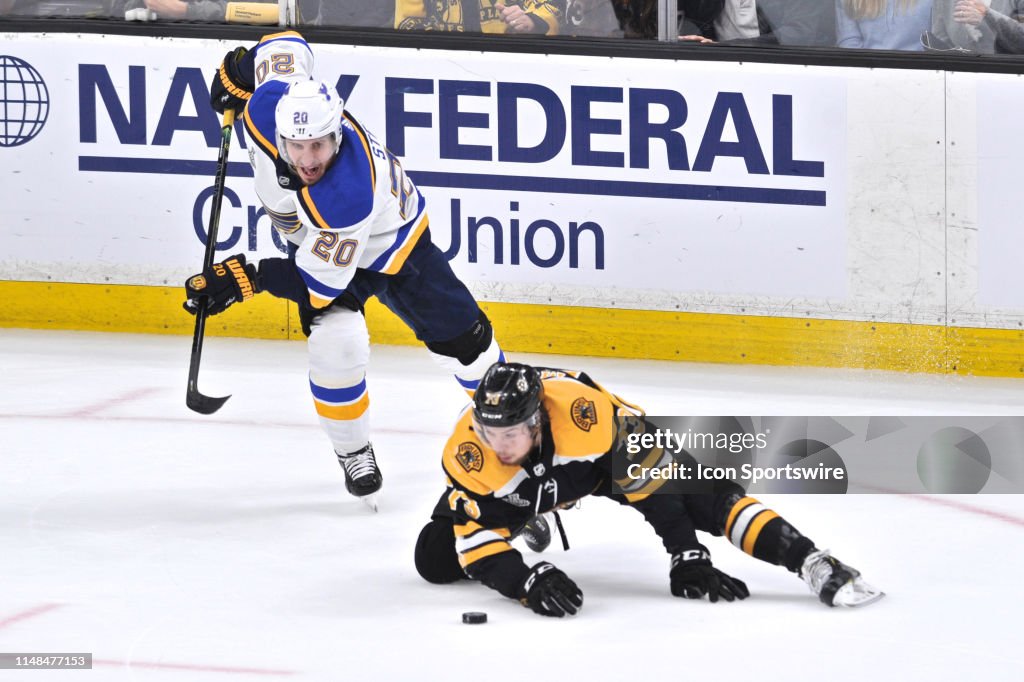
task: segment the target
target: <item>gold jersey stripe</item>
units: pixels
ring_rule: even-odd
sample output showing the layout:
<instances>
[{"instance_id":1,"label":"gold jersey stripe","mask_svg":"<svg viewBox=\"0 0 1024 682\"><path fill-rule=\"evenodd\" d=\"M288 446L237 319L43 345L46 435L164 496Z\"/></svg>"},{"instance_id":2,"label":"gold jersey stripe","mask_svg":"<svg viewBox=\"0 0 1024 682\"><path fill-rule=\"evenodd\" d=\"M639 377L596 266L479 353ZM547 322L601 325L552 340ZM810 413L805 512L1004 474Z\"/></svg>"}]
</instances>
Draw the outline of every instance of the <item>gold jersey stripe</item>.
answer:
<instances>
[{"instance_id":1,"label":"gold jersey stripe","mask_svg":"<svg viewBox=\"0 0 1024 682\"><path fill-rule=\"evenodd\" d=\"M333 302L334 298L326 298L310 292L309 295L309 301L311 306L316 309L321 309L327 307Z\"/></svg>"},{"instance_id":2,"label":"gold jersey stripe","mask_svg":"<svg viewBox=\"0 0 1024 682\"><path fill-rule=\"evenodd\" d=\"M363 415L369 406L369 396L365 392L358 401L345 405L330 405L314 399L315 406L317 413L321 416L329 419L349 421L356 419Z\"/></svg>"},{"instance_id":3,"label":"gold jersey stripe","mask_svg":"<svg viewBox=\"0 0 1024 682\"><path fill-rule=\"evenodd\" d=\"M382 271L385 274L394 274L398 272L404 264L411 252L418 242L422 235L429 226L429 222L425 213L421 217L419 224L415 227L412 235L408 238L406 242L392 257L391 263Z\"/></svg>"},{"instance_id":4,"label":"gold jersey stripe","mask_svg":"<svg viewBox=\"0 0 1024 682\"><path fill-rule=\"evenodd\" d=\"M302 188L298 194L299 199L302 206L318 228L331 230L329 223L323 218L315 204L310 194L310 187L307 185Z\"/></svg>"},{"instance_id":5,"label":"gold jersey stripe","mask_svg":"<svg viewBox=\"0 0 1024 682\"><path fill-rule=\"evenodd\" d=\"M507 541L501 540L497 540L477 547L460 555L459 560L461 565L464 569L471 564L490 556L513 550L511 546Z\"/></svg>"},{"instance_id":6,"label":"gold jersey stripe","mask_svg":"<svg viewBox=\"0 0 1024 682\"><path fill-rule=\"evenodd\" d=\"M456 537L467 537L483 529L482 525L473 521L469 521L461 525L454 525L453 527Z\"/></svg>"},{"instance_id":7,"label":"gold jersey stripe","mask_svg":"<svg viewBox=\"0 0 1024 682\"><path fill-rule=\"evenodd\" d=\"M272 40L289 37L293 37L298 38L304 41L304 39L301 34L295 31L286 31L267 35L260 40L259 44L263 44Z\"/></svg>"},{"instance_id":8,"label":"gold jersey stripe","mask_svg":"<svg viewBox=\"0 0 1024 682\"><path fill-rule=\"evenodd\" d=\"M751 497L743 497L733 506L728 516L724 529L726 537L731 537L732 529L737 517L741 511L752 504L758 503L758 501Z\"/></svg>"},{"instance_id":9,"label":"gold jersey stripe","mask_svg":"<svg viewBox=\"0 0 1024 682\"><path fill-rule=\"evenodd\" d=\"M460 539L469 539L478 534L484 532L489 532L507 539L511 537L511 531L507 528L485 528L476 522L470 521L463 525L455 525L454 530L456 537Z\"/></svg>"},{"instance_id":10,"label":"gold jersey stripe","mask_svg":"<svg viewBox=\"0 0 1024 682\"><path fill-rule=\"evenodd\" d=\"M276 145L268 141L257 128L250 117L247 105L243 115L243 122L247 131L254 140L261 148L275 159L277 159L279 155Z\"/></svg>"},{"instance_id":11,"label":"gold jersey stripe","mask_svg":"<svg viewBox=\"0 0 1024 682\"><path fill-rule=\"evenodd\" d=\"M777 513L769 509L765 509L756 516L749 525L744 536L742 543L742 550L746 553L752 556L754 555L754 547L760 532L767 523L778 517Z\"/></svg>"},{"instance_id":12,"label":"gold jersey stripe","mask_svg":"<svg viewBox=\"0 0 1024 682\"><path fill-rule=\"evenodd\" d=\"M347 112L343 112L343 116L352 126L360 140L365 152L369 166L372 191L375 197L376 189L376 173L374 157L370 147L367 134L353 118L349 116Z\"/></svg>"}]
</instances>

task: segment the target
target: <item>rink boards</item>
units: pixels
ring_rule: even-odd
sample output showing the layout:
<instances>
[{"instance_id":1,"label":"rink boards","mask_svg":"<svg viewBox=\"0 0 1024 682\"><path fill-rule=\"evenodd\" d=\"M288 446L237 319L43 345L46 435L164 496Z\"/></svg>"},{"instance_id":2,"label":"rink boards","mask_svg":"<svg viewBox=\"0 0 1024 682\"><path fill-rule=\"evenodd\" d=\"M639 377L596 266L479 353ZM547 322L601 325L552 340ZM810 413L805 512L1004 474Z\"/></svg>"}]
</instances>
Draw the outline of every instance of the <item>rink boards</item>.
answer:
<instances>
[{"instance_id":1,"label":"rink boards","mask_svg":"<svg viewBox=\"0 0 1024 682\"><path fill-rule=\"evenodd\" d=\"M1011 115L1024 105L1021 77L995 74L418 50L344 45L317 45L317 75L336 81L352 112L386 142L428 199L432 236L492 316L503 344L511 350L701 361L857 367L1020 376L1024 317L1024 272L1015 262L1024 245L1013 204L1014 162L1023 154ZM219 122L208 106L207 74L233 43L209 40L44 34L5 34L8 121L1 144L4 248L0 259L0 291L7 301L0 325L189 334L192 319L180 309L179 282L199 268L208 216ZM280 245L252 189L246 151L235 134L218 246L220 256L242 252L253 258L280 255ZM301 337L295 313L284 302L264 296L211 321L210 333L276 338ZM375 341L414 342L397 320L375 306L368 313Z\"/></svg>"}]
</instances>

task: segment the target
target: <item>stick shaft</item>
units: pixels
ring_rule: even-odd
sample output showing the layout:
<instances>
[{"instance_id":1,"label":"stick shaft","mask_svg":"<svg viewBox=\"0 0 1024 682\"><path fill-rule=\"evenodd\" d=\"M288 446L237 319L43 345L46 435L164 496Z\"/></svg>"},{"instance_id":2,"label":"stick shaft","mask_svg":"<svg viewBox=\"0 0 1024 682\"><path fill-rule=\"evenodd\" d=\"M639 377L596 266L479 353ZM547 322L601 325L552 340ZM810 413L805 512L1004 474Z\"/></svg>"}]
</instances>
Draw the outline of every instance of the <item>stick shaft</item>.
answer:
<instances>
[{"instance_id":1,"label":"stick shaft","mask_svg":"<svg viewBox=\"0 0 1024 682\"><path fill-rule=\"evenodd\" d=\"M235 115L234 110L225 110L221 132L221 141L205 249L203 265L204 272L212 266L215 256L221 209L225 188L229 152ZM195 407L209 400L198 391L197 382L204 338L207 313L205 306L200 306L196 314L189 369L186 402L191 409L204 411ZM210 411L216 411L225 399L216 398L212 401L221 401Z\"/></svg>"}]
</instances>

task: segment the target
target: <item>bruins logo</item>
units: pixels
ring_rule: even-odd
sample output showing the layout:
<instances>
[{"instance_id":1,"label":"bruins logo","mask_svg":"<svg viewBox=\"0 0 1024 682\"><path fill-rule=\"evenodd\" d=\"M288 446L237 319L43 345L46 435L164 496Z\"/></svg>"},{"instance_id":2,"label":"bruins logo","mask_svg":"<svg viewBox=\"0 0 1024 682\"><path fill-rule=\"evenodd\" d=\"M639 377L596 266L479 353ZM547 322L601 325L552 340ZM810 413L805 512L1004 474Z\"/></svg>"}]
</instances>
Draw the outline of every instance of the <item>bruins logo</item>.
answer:
<instances>
[{"instance_id":1,"label":"bruins logo","mask_svg":"<svg viewBox=\"0 0 1024 682\"><path fill-rule=\"evenodd\" d=\"M189 287L195 290L201 290L206 288L207 283L205 277L201 275L196 275L189 280Z\"/></svg>"},{"instance_id":2,"label":"bruins logo","mask_svg":"<svg viewBox=\"0 0 1024 682\"><path fill-rule=\"evenodd\" d=\"M482 471L483 461L483 453L479 446L471 442L465 442L459 445L455 457L458 462L467 472L478 471Z\"/></svg>"},{"instance_id":3,"label":"bruins logo","mask_svg":"<svg viewBox=\"0 0 1024 682\"><path fill-rule=\"evenodd\" d=\"M598 421L596 407L593 401L580 397L573 402L571 408L571 415L574 423L583 431L588 432Z\"/></svg>"}]
</instances>

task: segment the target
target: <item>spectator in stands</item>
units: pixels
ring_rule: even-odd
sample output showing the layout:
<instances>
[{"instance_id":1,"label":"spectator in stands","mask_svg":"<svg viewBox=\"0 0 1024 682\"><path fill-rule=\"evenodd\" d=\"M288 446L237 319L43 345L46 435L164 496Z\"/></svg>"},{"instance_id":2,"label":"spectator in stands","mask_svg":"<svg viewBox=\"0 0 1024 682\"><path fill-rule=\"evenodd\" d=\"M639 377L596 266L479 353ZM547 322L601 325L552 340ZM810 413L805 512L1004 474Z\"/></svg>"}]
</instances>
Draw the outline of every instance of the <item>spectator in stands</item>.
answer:
<instances>
[{"instance_id":1,"label":"spectator in stands","mask_svg":"<svg viewBox=\"0 0 1024 682\"><path fill-rule=\"evenodd\" d=\"M396 0L394 27L401 30L437 30L441 31L553 35L557 34L566 9L566 0L449 0L444 3L427 0Z\"/></svg>"},{"instance_id":2,"label":"spectator in stands","mask_svg":"<svg viewBox=\"0 0 1024 682\"><path fill-rule=\"evenodd\" d=\"M1020 0L989 1L983 0L958 0L953 8L953 18L955 22L973 28L983 35L993 35L995 52L1020 54L1024 52L1024 11L1024 3Z\"/></svg>"},{"instance_id":3,"label":"spectator in stands","mask_svg":"<svg viewBox=\"0 0 1024 682\"><path fill-rule=\"evenodd\" d=\"M677 33L680 39L701 42L712 42L714 37L713 21L718 15L727 0L678 0L678 14L676 24ZM625 38L657 39L658 33L657 0L612 0L612 4Z\"/></svg>"},{"instance_id":4,"label":"spectator in stands","mask_svg":"<svg viewBox=\"0 0 1024 682\"><path fill-rule=\"evenodd\" d=\"M104 18L112 16L118 16L118 12L111 10L112 6L120 4L113 0L0 0L0 15L44 17L71 17Z\"/></svg>"},{"instance_id":5,"label":"spectator in stands","mask_svg":"<svg viewBox=\"0 0 1024 682\"><path fill-rule=\"evenodd\" d=\"M394 22L395 1L391 0L298 0L300 23L304 25L321 25L328 26L370 28L393 28Z\"/></svg>"},{"instance_id":6,"label":"spectator in stands","mask_svg":"<svg viewBox=\"0 0 1024 682\"><path fill-rule=\"evenodd\" d=\"M922 32L927 31L931 22L932 0L836 0L836 17L837 47L917 51L925 49L920 40Z\"/></svg>"},{"instance_id":7,"label":"spectator in stands","mask_svg":"<svg viewBox=\"0 0 1024 682\"><path fill-rule=\"evenodd\" d=\"M559 33L563 35L582 36L623 37L623 31L616 13L616 4L618 0L567 0L567 6Z\"/></svg>"},{"instance_id":8,"label":"spectator in stands","mask_svg":"<svg viewBox=\"0 0 1024 682\"><path fill-rule=\"evenodd\" d=\"M1004 18L1022 18L1022 0L983 0L979 3L970 3L957 0L934 0L931 30L922 37L922 41L927 49L938 50L955 50L986 54L998 52L1020 52L1019 39L1015 39L1009 25L1004 22ZM985 6L983 12L979 6Z\"/></svg>"},{"instance_id":9,"label":"spectator in stands","mask_svg":"<svg viewBox=\"0 0 1024 682\"><path fill-rule=\"evenodd\" d=\"M714 22L716 40L722 42L756 44L776 44L790 46L835 46L835 4L826 0L725 0L723 8Z\"/></svg>"}]
</instances>

